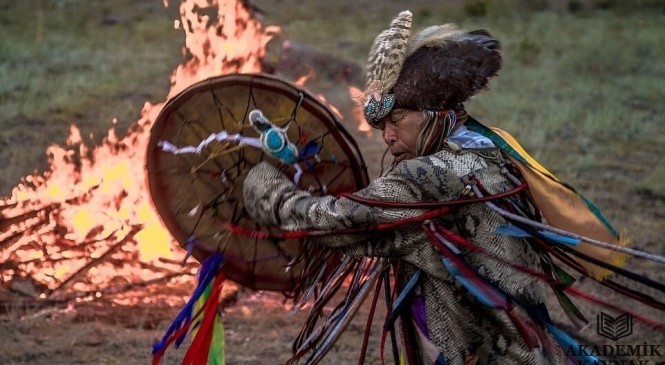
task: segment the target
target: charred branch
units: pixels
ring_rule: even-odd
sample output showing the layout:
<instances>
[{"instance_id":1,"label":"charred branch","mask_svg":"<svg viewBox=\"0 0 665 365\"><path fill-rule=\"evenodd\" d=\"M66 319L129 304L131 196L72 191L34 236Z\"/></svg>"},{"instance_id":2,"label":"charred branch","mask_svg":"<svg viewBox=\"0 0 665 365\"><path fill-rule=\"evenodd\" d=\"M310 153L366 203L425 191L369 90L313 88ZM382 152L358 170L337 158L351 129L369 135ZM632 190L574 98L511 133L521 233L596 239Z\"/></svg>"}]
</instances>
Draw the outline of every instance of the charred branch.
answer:
<instances>
[{"instance_id":1,"label":"charred branch","mask_svg":"<svg viewBox=\"0 0 665 365\"><path fill-rule=\"evenodd\" d=\"M0 215L4 210L14 208L19 204L15 202L13 203L3 202L1 203L0 204Z\"/></svg>"},{"instance_id":2,"label":"charred branch","mask_svg":"<svg viewBox=\"0 0 665 365\"><path fill-rule=\"evenodd\" d=\"M26 221L25 226L22 230L18 230L1 239L0 242L0 251L4 251L4 250L18 242L22 238L38 229L43 227L47 225L49 221L48 217L42 217L42 218L29 225Z\"/></svg>"},{"instance_id":3,"label":"charred branch","mask_svg":"<svg viewBox=\"0 0 665 365\"><path fill-rule=\"evenodd\" d=\"M47 206L32 210L16 216L10 217L0 217L0 231L5 232L9 230L11 226L18 225L36 217L42 216L42 217L46 216L54 210L58 208L61 204L55 203Z\"/></svg>"},{"instance_id":4,"label":"charred branch","mask_svg":"<svg viewBox=\"0 0 665 365\"><path fill-rule=\"evenodd\" d=\"M47 297L48 299L52 299L56 298L64 291L92 268L103 262L121 247L131 240L143 227L138 225L132 227L131 231L121 240L113 245L105 252L97 258L93 259L76 272L63 281L57 288L53 289Z\"/></svg>"}]
</instances>

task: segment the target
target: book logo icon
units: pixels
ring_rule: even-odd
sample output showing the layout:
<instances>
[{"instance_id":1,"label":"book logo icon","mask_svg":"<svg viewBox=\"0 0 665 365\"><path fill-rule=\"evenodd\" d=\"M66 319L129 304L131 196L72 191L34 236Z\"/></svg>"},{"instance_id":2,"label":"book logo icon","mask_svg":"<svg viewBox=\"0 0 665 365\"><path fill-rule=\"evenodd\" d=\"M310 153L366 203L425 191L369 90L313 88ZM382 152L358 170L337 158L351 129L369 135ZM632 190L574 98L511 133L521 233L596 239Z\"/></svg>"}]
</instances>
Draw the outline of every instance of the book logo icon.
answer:
<instances>
[{"instance_id":1,"label":"book logo icon","mask_svg":"<svg viewBox=\"0 0 665 365\"><path fill-rule=\"evenodd\" d=\"M597 316L597 333L602 336L615 341L628 336L632 334L633 330L633 318L628 312L615 317L602 312Z\"/></svg>"}]
</instances>

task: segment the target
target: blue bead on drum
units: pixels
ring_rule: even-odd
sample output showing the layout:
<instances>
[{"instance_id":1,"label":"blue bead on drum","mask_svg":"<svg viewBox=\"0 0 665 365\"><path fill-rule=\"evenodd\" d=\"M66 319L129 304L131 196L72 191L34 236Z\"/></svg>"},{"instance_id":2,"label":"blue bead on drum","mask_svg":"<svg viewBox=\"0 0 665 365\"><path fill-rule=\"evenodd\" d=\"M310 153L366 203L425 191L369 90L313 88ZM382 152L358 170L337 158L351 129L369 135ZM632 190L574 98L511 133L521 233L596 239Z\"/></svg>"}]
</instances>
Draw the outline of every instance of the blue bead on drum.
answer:
<instances>
[{"instance_id":1,"label":"blue bead on drum","mask_svg":"<svg viewBox=\"0 0 665 365\"><path fill-rule=\"evenodd\" d=\"M293 164L297 162L298 158L298 152L296 146L289 141L285 129L275 126L260 110L256 109L250 112L249 117L250 122L255 129L260 133L260 139L262 144L262 148L266 154L288 164Z\"/></svg>"}]
</instances>

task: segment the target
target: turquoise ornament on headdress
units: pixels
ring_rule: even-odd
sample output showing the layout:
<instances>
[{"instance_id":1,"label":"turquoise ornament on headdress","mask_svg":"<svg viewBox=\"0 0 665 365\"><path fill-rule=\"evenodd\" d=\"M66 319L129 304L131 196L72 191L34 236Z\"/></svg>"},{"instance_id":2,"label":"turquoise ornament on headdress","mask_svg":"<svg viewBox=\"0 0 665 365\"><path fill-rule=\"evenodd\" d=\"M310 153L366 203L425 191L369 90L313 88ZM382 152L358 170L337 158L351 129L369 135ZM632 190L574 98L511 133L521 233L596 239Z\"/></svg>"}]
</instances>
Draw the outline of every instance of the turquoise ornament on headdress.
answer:
<instances>
[{"instance_id":1,"label":"turquoise ornament on headdress","mask_svg":"<svg viewBox=\"0 0 665 365\"><path fill-rule=\"evenodd\" d=\"M382 95L378 101L374 96L371 96L366 105L364 109L364 115L367 121L371 123L375 123L386 115L390 112L395 103L395 98L393 94L386 95Z\"/></svg>"}]
</instances>

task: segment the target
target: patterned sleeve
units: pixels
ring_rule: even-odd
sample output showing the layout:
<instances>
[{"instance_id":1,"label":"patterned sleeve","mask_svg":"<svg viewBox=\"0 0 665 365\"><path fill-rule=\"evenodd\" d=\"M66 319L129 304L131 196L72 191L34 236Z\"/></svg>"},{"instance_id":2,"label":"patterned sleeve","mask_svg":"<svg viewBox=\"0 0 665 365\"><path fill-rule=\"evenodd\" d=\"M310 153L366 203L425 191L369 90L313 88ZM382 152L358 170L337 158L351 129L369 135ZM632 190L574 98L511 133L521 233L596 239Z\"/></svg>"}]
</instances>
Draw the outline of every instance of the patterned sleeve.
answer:
<instances>
[{"instance_id":1,"label":"patterned sleeve","mask_svg":"<svg viewBox=\"0 0 665 365\"><path fill-rule=\"evenodd\" d=\"M318 197L297 189L295 185L275 167L267 163L260 163L251 170L245 180L243 192L246 210L258 223L271 226L278 226L285 231L302 230L331 230L365 226L391 222L421 214L424 210L398 208L382 208L365 205L347 198L337 198L332 196ZM393 172L372 182L368 187L357 192L358 196L376 200L400 202L416 202L441 200L442 194L453 180L460 184L458 178L451 176L452 172L441 168L436 168L431 158L422 157L401 162ZM379 237L375 235L372 239L374 247L365 247L366 252L359 254L386 255L392 256L406 254L409 248L397 246L413 241L415 235L421 234L422 230L418 226L396 231L386 232ZM367 246L367 235L337 235L320 240L325 244L334 247L341 247L361 243ZM448 193L448 200L454 193Z\"/></svg>"}]
</instances>

